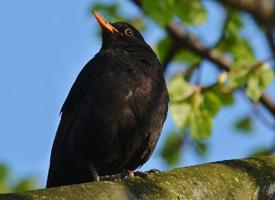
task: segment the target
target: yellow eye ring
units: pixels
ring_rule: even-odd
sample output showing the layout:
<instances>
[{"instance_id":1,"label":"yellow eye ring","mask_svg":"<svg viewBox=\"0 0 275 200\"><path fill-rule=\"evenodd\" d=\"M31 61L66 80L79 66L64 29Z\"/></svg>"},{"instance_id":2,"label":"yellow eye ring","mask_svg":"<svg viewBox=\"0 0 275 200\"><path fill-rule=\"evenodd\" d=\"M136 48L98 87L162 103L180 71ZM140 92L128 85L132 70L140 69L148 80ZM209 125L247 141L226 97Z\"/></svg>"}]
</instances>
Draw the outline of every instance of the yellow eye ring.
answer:
<instances>
[{"instance_id":1,"label":"yellow eye ring","mask_svg":"<svg viewBox=\"0 0 275 200\"><path fill-rule=\"evenodd\" d=\"M125 34L129 36L133 36L133 32L132 31L130 28L126 28L128 29L125 29Z\"/></svg>"}]
</instances>

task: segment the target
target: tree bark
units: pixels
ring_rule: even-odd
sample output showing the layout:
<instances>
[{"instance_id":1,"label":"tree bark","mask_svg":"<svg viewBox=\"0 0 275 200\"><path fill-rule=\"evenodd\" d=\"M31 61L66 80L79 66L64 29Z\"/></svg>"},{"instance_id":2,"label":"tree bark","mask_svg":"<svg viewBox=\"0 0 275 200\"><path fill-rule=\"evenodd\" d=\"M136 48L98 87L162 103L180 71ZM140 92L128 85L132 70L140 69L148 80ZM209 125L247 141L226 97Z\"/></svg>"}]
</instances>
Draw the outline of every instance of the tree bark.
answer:
<instances>
[{"instance_id":1,"label":"tree bark","mask_svg":"<svg viewBox=\"0 0 275 200\"><path fill-rule=\"evenodd\" d=\"M264 156L262 157L224 161L206 164L183 168L179 168L156 174L149 175L148 178L135 177L121 180L111 181L103 181L46 189L39 190L20 193L8 194L4 194L0 195L0 200L64 200L62 199L71 200L117 200L142 199L153 200L157 199L198 200L205 200L209 199L213 200L230 199L254 200L259 199L275 199L275 156Z\"/></svg>"}]
</instances>

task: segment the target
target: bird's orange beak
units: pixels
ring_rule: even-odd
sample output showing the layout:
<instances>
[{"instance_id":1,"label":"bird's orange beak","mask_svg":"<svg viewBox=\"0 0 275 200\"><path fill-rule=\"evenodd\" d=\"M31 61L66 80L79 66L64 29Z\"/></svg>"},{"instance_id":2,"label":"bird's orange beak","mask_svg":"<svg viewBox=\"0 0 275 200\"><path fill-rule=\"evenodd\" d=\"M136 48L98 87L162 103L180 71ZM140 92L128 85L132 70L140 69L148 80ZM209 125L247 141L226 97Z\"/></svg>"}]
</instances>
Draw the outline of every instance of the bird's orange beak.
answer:
<instances>
[{"instance_id":1,"label":"bird's orange beak","mask_svg":"<svg viewBox=\"0 0 275 200\"><path fill-rule=\"evenodd\" d=\"M98 22L102 29L108 31L112 33L116 33L119 32L117 29L106 20L105 21L104 17L97 12L95 11L92 12Z\"/></svg>"}]
</instances>

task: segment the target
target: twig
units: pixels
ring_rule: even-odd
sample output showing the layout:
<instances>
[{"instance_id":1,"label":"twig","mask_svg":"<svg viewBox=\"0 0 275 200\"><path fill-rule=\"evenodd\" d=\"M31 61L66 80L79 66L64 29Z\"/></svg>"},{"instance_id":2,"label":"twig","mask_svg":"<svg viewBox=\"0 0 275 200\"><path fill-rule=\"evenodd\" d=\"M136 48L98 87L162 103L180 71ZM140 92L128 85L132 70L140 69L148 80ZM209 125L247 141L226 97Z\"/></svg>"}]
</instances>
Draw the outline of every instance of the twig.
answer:
<instances>
[{"instance_id":1,"label":"twig","mask_svg":"<svg viewBox=\"0 0 275 200\"><path fill-rule=\"evenodd\" d=\"M273 34L273 30L272 32L271 28L268 28L266 31L266 37L268 41L270 48L273 54L275 55L275 42ZM275 63L273 66L273 70L275 70Z\"/></svg>"}]
</instances>

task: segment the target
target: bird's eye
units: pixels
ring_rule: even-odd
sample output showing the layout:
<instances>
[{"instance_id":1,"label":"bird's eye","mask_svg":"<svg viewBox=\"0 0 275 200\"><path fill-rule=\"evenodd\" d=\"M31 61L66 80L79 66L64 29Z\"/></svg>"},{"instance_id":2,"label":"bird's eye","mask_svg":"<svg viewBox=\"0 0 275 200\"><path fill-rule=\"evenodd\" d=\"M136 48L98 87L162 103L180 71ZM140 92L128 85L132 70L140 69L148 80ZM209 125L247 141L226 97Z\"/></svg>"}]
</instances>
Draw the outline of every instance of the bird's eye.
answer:
<instances>
[{"instance_id":1,"label":"bird's eye","mask_svg":"<svg viewBox=\"0 0 275 200\"><path fill-rule=\"evenodd\" d=\"M131 29L129 28L128 27L125 31L125 34L129 36L133 36L133 33Z\"/></svg>"}]
</instances>

